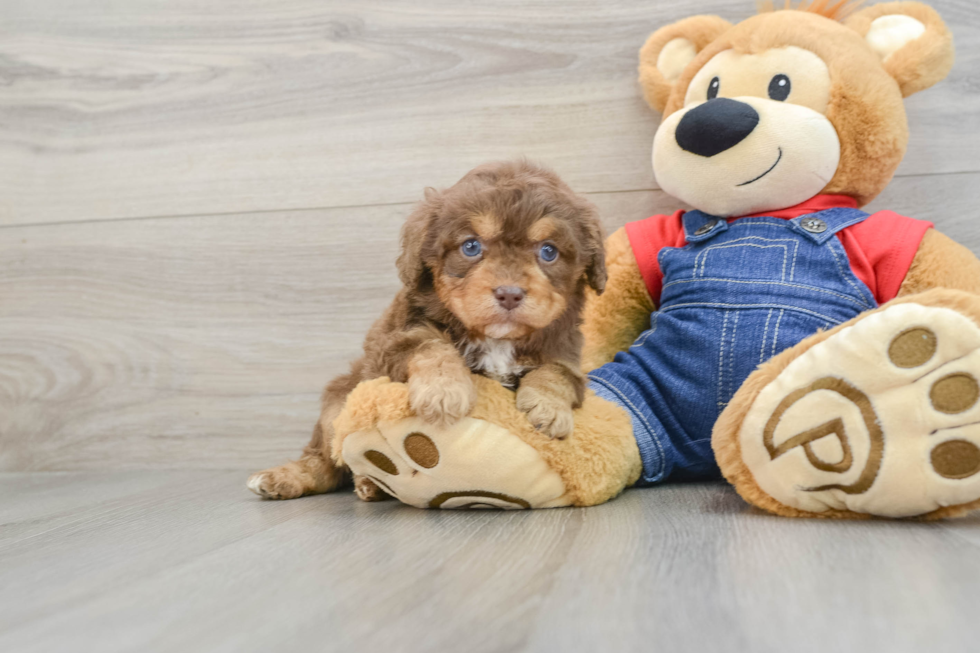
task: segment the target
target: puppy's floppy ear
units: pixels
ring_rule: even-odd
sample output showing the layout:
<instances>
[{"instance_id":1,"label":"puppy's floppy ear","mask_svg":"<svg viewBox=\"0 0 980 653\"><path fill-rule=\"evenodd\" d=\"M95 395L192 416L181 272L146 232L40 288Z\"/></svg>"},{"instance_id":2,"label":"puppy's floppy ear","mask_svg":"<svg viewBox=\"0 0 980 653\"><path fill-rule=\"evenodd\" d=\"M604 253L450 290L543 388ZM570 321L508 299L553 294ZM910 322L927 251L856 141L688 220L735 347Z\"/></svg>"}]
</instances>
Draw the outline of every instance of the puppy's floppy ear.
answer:
<instances>
[{"instance_id":1,"label":"puppy's floppy ear","mask_svg":"<svg viewBox=\"0 0 980 653\"><path fill-rule=\"evenodd\" d=\"M583 245L583 253L586 260L585 276L589 284L600 296L605 289L607 278L607 272L605 263L604 232L598 211L595 207L590 205L586 212L584 221L585 231L585 241Z\"/></svg>"},{"instance_id":2,"label":"puppy's floppy ear","mask_svg":"<svg viewBox=\"0 0 980 653\"><path fill-rule=\"evenodd\" d=\"M408 217L403 227L401 235L401 251L396 263L400 279L404 285L411 287L419 285L425 271L425 267L422 252L429 229L442 202L442 195L433 188L426 188L424 192L425 198Z\"/></svg>"},{"instance_id":3,"label":"puppy's floppy ear","mask_svg":"<svg viewBox=\"0 0 980 653\"><path fill-rule=\"evenodd\" d=\"M650 36L640 51L639 64L639 79L647 104L656 111L662 113L675 84L682 72L702 49L731 27L731 23L717 16L709 15L700 15L687 18L659 29Z\"/></svg>"},{"instance_id":4,"label":"puppy's floppy ear","mask_svg":"<svg viewBox=\"0 0 980 653\"><path fill-rule=\"evenodd\" d=\"M939 14L929 6L916 2L889 2L871 6L852 14L844 23L859 33L879 56L887 73L897 81L904 97L929 87L946 77L953 65L954 53L952 36Z\"/></svg>"}]
</instances>

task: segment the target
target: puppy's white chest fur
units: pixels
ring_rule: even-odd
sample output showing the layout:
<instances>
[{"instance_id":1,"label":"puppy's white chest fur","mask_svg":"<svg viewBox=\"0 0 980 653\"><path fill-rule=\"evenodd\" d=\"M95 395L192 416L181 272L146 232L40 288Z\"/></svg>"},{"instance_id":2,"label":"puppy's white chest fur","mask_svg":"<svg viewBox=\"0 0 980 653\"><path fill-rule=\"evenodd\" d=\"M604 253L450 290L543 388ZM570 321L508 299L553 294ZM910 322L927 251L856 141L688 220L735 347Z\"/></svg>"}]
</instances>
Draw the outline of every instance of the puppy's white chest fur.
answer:
<instances>
[{"instance_id":1,"label":"puppy's white chest fur","mask_svg":"<svg viewBox=\"0 0 980 653\"><path fill-rule=\"evenodd\" d=\"M516 387L521 376L526 368L516 362L514 341L488 338L483 340L468 340L463 344L462 352L468 366L475 372L482 373L508 387L512 388Z\"/></svg>"}]
</instances>

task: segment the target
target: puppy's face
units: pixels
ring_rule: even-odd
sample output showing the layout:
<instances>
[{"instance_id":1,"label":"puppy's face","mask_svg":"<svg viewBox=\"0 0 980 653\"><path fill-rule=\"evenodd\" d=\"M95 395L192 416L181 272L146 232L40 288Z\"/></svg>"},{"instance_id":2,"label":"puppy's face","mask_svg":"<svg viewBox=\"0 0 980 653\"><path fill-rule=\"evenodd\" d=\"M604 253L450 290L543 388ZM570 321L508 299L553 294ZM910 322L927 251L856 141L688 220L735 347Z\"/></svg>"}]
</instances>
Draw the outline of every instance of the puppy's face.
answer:
<instances>
[{"instance_id":1,"label":"puppy's face","mask_svg":"<svg viewBox=\"0 0 980 653\"><path fill-rule=\"evenodd\" d=\"M601 227L595 209L587 201L575 195L552 172L523 163L493 164L476 169L441 195L430 194L426 202L428 209L424 218L416 218L421 237L410 238L412 220L406 230L406 241L401 263L407 263L409 247L416 245L422 272L412 280L422 292L428 283L442 305L462 323L473 338L521 339L553 323L571 307L578 309L586 283L601 291L605 280Z\"/></svg>"},{"instance_id":2,"label":"puppy's face","mask_svg":"<svg viewBox=\"0 0 980 653\"><path fill-rule=\"evenodd\" d=\"M536 217L488 212L479 214L456 216L450 229L440 240L442 255L434 278L436 291L443 304L474 334L494 338L521 338L551 323L564 313L583 271L578 264L578 248L571 226L549 215Z\"/></svg>"}]
</instances>

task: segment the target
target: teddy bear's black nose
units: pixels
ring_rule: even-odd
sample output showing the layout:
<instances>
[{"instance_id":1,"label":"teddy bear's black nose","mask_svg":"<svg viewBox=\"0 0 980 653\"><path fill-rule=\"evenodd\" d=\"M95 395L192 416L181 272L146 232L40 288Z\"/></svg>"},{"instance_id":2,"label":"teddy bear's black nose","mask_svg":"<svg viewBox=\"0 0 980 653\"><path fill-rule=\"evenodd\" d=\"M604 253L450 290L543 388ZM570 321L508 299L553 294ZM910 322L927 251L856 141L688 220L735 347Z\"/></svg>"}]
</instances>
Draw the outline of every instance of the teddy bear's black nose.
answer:
<instances>
[{"instance_id":1,"label":"teddy bear's black nose","mask_svg":"<svg viewBox=\"0 0 980 653\"><path fill-rule=\"evenodd\" d=\"M727 98L718 98L707 101L684 115L678 124L675 134L676 141L682 149L704 157L710 157L729 149L744 140L754 129L759 121L759 114L748 104Z\"/></svg>"}]
</instances>

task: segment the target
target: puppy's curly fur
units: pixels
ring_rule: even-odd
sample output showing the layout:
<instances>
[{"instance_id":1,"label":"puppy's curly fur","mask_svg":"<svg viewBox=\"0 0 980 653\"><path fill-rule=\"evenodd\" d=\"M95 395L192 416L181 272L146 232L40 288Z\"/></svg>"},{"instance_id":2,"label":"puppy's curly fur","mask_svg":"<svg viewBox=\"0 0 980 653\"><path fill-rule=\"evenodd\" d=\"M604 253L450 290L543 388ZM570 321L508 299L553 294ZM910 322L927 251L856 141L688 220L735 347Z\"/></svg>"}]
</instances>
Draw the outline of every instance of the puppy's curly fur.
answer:
<instances>
[{"instance_id":1,"label":"puppy's curly fur","mask_svg":"<svg viewBox=\"0 0 980 653\"><path fill-rule=\"evenodd\" d=\"M606 283L602 228L595 206L576 194L550 170L523 160L485 164L475 169L446 191L426 190L425 198L405 222L397 265L403 288L366 336L363 356L353 364L349 373L333 380L324 391L321 418L300 460L252 475L247 486L265 498L284 499L334 490L346 480L349 473L335 465L330 455L331 425L350 391L361 381L386 376L409 385L410 402L417 415L431 423L452 424L467 415L476 399L470 371L493 377L508 387L517 388L516 404L546 436L562 438L572 433L572 410L582 403L585 383L580 371L582 336L579 329L586 285L601 293ZM355 491L363 500L379 500L387 495L368 478L356 478Z\"/></svg>"}]
</instances>

